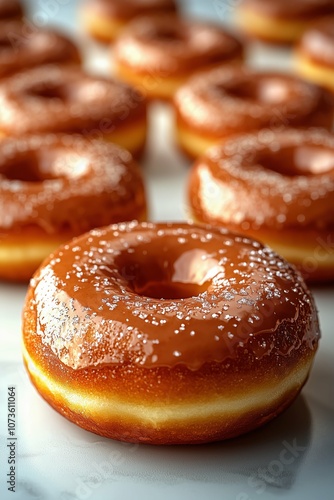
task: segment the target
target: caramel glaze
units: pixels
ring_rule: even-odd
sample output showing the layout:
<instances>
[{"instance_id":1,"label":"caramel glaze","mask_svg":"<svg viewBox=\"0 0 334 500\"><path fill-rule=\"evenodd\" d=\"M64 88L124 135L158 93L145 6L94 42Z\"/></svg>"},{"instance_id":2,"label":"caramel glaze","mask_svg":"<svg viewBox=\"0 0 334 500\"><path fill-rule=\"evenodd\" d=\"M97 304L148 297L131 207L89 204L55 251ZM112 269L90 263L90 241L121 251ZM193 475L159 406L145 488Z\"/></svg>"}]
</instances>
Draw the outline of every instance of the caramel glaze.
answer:
<instances>
[{"instance_id":1,"label":"caramel glaze","mask_svg":"<svg viewBox=\"0 0 334 500\"><path fill-rule=\"evenodd\" d=\"M237 366L251 366L255 360L266 365L266 360L281 358L294 365L300 353L307 356L314 352L319 338L319 326L313 300L301 277L290 265L271 250L257 242L224 230L187 224L167 223L156 224L131 222L93 231L74 240L61 248L48 258L32 279L26 301L23 327L26 347L33 357L37 356L39 364L53 366L67 376L74 371L81 377L97 377L99 371L117 370L117 372L159 368L165 370L176 369L176 378L182 378L181 374L189 370L194 373L200 369L211 373L210 377L221 376L219 366L227 361Z\"/></svg>"},{"instance_id":2,"label":"caramel glaze","mask_svg":"<svg viewBox=\"0 0 334 500\"><path fill-rule=\"evenodd\" d=\"M77 133L99 137L117 131L126 130L128 126L141 122L146 119L146 101L143 95L126 84L114 80L89 75L77 68L52 65L42 67L29 70L6 79L0 87L0 131L6 134L18 136L26 133L35 134L52 132Z\"/></svg>"},{"instance_id":3,"label":"caramel glaze","mask_svg":"<svg viewBox=\"0 0 334 500\"><path fill-rule=\"evenodd\" d=\"M311 20L315 17L325 16L334 13L334 0L293 0L295 1L287 0L272 1L264 0L243 0L240 7L258 12L272 18L291 20Z\"/></svg>"},{"instance_id":4,"label":"caramel glaze","mask_svg":"<svg viewBox=\"0 0 334 500\"><path fill-rule=\"evenodd\" d=\"M125 20L129 20L138 16L152 14L163 14L176 12L176 5L175 0L144 0L146 1L138 0L86 0L84 7L97 13L102 15L106 18L113 18Z\"/></svg>"},{"instance_id":5,"label":"caramel glaze","mask_svg":"<svg viewBox=\"0 0 334 500\"><path fill-rule=\"evenodd\" d=\"M270 230L299 229L321 231L334 231L334 137L331 133L320 130L301 131L290 129L279 132L273 132L269 130L263 130L257 133L235 137L211 149L195 164L191 174L189 188L192 211L197 219L207 223L232 224L246 230Z\"/></svg>"},{"instance_id":6,"label":"caramel glaze","mask_svg":"<svg viewBox=\"0 0 334 500\"><path fill-rule=\"evenodd\" d=\"M84 139L76 136L35 136L18 139L3 139L0 144L0 241L19 242L28 238L38 241L59 234L72 237L95 227L143 216L146 210L143 182L139 169L128 152L112 144Z\"/></svg>"},{"instance_id":7,"label":"caramel glaze","mask_svg":"<svg viewBox=\"0 0 334 500\"><path fill-rule=\"evenodd\" d=\"M175 105L177 122L205 136L221 138L238 133L251 131L262 128L274 128L292 126L302 127L313 126L332 127L334 109L332 96L325 90L291 75L271 72L259 72L249 69L229 68L227 69L217 69L195 76L179 89L175 97Z\"/></svg>"},{"instance_id":8,"label":"caramel glaze","mask_svg":"<svg viewBox=\"0 0 334 500\"><path fill-rule=\"evenodd\" d=\"M240 41L220 27L211 23L188 20L165 15L138 19L132 22L119 38L115 45L115 57L117 61L139 72L147 72L163 76L182 75L214 64L228 62L234 60L241 60L243 55L243 47Z\"/></svg>"},{"instance_id":9,"label":"caramel glaze","mask_svg":"<svg viewBox=\"0 0 334 500\"><path fill-rule=\"evenodd\" d=\"M77 48L69 39L54 31L32 28L18 21L11 21L9 22L0 22L0 77L8 76L16 72L32 67L50 63L65 63L80 64L80 56Z\"/></svg>"},{"instance_id":10,"label":"caramel glaze","mask_svg":"<svg viewBox=\"0 0 334 500\"><path fill-rule=\"evenodd\" d=\"M19 19L23 16L23 11L21 3L19 0L0 0L0 20Z\"/></svg>"},{"instance_id":11,"label":"caramel glaze","mask_svg":"<svg viewBox=\"0 0 334 500\"><path fill-rule=\"evenodd\" d=\"M311 60L322 65L327 66L331 68L334 67L334 14L333 16L314 25L304 33L297 47L297 50Z\"/></svg>"}]
</instances>

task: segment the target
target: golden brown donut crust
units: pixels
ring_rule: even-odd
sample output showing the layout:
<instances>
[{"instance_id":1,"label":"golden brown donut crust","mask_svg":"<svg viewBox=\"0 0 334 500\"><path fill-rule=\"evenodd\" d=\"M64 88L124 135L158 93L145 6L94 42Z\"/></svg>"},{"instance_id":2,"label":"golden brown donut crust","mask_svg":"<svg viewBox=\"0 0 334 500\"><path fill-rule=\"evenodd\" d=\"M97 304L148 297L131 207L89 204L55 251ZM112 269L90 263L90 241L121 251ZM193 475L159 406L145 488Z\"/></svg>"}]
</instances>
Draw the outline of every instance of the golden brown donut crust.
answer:
<instances>
[{"instance_id":1,"label":"golden brown donut crust","mask_svg":"<svg viewBox=\"0 0 334 500\"><path fill-rule=\"evenodd\" d=\"M137 219L146 220L146 201L142 177L139 169L128 152L110 143L85 139L73 136L53 136L33 136L17 139L2 139L0 146L0 278L12 281L25 281L29 279L45 257L62 243L92 228L121 221Z\"/></svg>"},{"instance_id":2,"label":"golden brown donut crust","mask_svg":"<svg viewBox=\"0 0 334 500\"><path fill-rule=\"evenodd\" d=\"M51 256L32 280L25 304L23 326L24 356L31 378L45 399L65 416L79 425L96 433L122 440L161 444L205 442L234 436L263 424L284 409L301 389L317 346L319 335L318 322L313 300L301 278L288 264L270 250L255 242L226 231L186 224L146 224L128 223L94 231L74 241ZM293 379L300 369L305 375L272 404L239 414L232 408L226 421L218 414L203 414L203 406L245 397L245 387L251 393L268 389L271 384L279 385L281 380ZM59 394L67 388L74 395L86 399L87 412L80 413ZM113 419L93 406L95 396L111 412L116 412ZM166 412L166 420L155 419L159 409ZM188 405L193 413L181 418L177 414L186 411ZM120 405L127 416L116 415ZM143 419L136 413L135 408L143 412Z\"/></svg>"},{"instance_id":3,"label":"golden brown donut crust","mask_svg":"<svg viewBox=\"0 0 334 500\"><path fill-rule=\"evenodd\" d=\"M285 243L292 247L299 244L310 252L319 246L319 241L328 242L332 241L334 234L334 134L320 130L298 131L293 129L274 133L268 129L253 134L237 136L213 148L197 161L192 170L189 181L189 197L192 215L197 220L206 223L222 225L269 242L273 243L272 236L278 242ZM322 279L334 279L333 266L318 277Z\"/></svg>"},{"instance_id":4,"label":"golden brown donut crust","mask_svg":"<svg viewBox=\"0 0 334 500\"><path fill-rule=\"evenodd\" d=\"M81 59L77 48L68 38L55 31L44 29L31 28L31 26L18 21L0 22L0 78L11 75L12 74L33 67L51 63L72 64L79 64Z\"/></svg>"}]
</instances>

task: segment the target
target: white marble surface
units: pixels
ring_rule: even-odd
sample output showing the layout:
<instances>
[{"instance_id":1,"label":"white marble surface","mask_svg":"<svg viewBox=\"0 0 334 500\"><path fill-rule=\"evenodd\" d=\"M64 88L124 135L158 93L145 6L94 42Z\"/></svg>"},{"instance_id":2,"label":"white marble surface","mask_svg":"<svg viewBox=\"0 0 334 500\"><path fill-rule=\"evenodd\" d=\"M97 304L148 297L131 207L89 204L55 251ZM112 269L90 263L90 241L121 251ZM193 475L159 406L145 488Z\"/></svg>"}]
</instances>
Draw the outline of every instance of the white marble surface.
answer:
<instances>
[{"instance_id":1,"label":"white marble surface","mask_svg":"<svg viewBox=\"0 0 334 500\"><path fill-rule=\"evenodd\" d=\"M155 447L126 444L104 439L80 429L60 416L43 401L29 382L21 361L20 334L21 313L26 287L0 283L0 498L21 500L132 499L171 499L200 500L204 498L222 500L284 499L289 500L333 499L334 423L334 346L333 325L334 287L314 289L322 327L322 341L310 379L302 394L286 413L264 428L247 436L227 442L195 447ZM157 220L185 218L185 186L188 164L172 147L172 117L167 105L156 105L152 111L151 138L144 168L149 193L152 217ZM87 67L104 73L109 65L108 51L89 41L83 36L75 19L75 1L70 0L29 1L31 20L43 19L52 24L60 24L73 33L85 51ZM15 385L17 393L17 493L8 492L6 482L8 449L7 445L7 387ZM282 66L287 64L286 53L257 47L249 54L253 63L262 66ZM224 11L220 1L187 2L200 14L218 18L223 13L230 14L233 2L229 0Z\"/></svg>"}]
</instances>

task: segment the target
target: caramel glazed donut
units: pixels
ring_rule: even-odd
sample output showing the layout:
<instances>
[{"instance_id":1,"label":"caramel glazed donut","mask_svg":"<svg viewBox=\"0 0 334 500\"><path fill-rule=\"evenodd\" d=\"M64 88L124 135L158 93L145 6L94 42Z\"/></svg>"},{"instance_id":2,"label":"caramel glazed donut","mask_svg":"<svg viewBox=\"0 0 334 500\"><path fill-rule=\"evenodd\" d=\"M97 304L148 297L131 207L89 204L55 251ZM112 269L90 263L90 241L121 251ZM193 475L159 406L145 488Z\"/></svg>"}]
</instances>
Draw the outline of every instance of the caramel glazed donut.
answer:
<instances>
[{"instance_id":1,"label":"caramel glazed donut","mask_svg":"<svg viewBox=\"0 0 334 500\"><path fill-rule=\"evenodd\" d=\"M5 139L0 142L0 279L23 280L29 279L45 257L62 243L95 227L121 221L146 218L146 203L141 173L128 152L112 144L89 140L73 136L51 136L16 139Z\"/></svg>"},{"instance_id":2,"label":"caramel glazed donut","mask_svg":"<svg viewBox=\"0 0 334 500\"><path fill-rule=\"evenodd\" d=\"M334 108L332 95L325 90L291 75L271 72L260 72L248 69L236 68L215 69L214 71L195 76L179 89L175 96L174 103L176 118L176 139L182 149L193 158L200 155L211 146L233 135L265 128L308 127L322 127L331 129L333 121Z\"/></svg>"},{"instance_id":3,"label":"caramel glazed donut","mask_svg":"<svg viewBox=\"0 0 334 500\"><path fill-rule=\"evenodd\" d=\"M334 14L333 16L313 26L304 33L295 50L295 59L297 70L302 76L308 79L326 87L334 92Z\"/></svg>"},{"instance_id":4,"label":"caramel glazed donut","mask_svg":"<svg viewBox=\"0 0 334 500\"><path fill-rule=\"evenodd\" d=\"M133 19L140 16L162 14L176 13L176 5L175 0L86 0L81 9L81 14L82 22L89 34L95 38L103 42L109 42L117 38L126 25Z\"/></svg>"},{"instance_id":5,"label":"caramel glazed donut","mask_svg":"<svg viewBox=\"0 0 334 500\"><path fill-rule=\"evenodd\" d=\"M241 135L211 149L193 166L189 181L190 210L192 218L199 222L220 225L258 239L269 245L291 262L296 265L309 281L325 281L334 280L334 135L322 130L301 131L288 129L279 133L264 130L250 135Z\"/></svg>"},{"instance_id":6,"label":"caramel glazed donut","mask_svg":"<svg viewBox=\"0 0 334 500\"><path fill-rule=\"evenodd\" d=\"M23 11L21 3L19 0L0 0L0 21L4 20L17 19L21 19L23 16Z\"/></svg>"},{"instance_id":7,"label":"caramel glazed donut","mask_svg":"<svg viewBox=\"0 0 334 500\"><path fill-rule=\"evenodd\" d=\"M186 80L196 72L227 64L242 62L243 56L243 46L237 39L220 26L205 22L181 19L170 16L140 18L132 22L123 32L115 43L113 55L115 73L122 79L127 82L143 88L149 97L154 98L169 99Z\"/></svg>"},{"instance_id":8,"label":"caramel glazed donut","mask_svg":"<svg viewBox=\"0 0 334 500\"><path fill-rule=\"evenodd\" d=\"M281 0L277 1L259 0L242 0L239 4L236 10L235 20L239 27L248 35L273 43L289 43L297 41L304 31L310 27L315 22L329 15L334 14L334 0Z\"/></svg>"},{"instance_id":9,"label":"caramel glazed donut","mask_svg":"<svg viewBox=\"0 0 334 500\"><path fill-rule=\"evenodd\" d=\"M28 68L50 63L75 64L79 64L81 60L78 50L74 44L67 38L53 31L33 28L18 21L0 22L0 78L4 77Z\"/></svg>"},{"instance_id":10,"label":"caramel glazed donut","mask_svg":"<svg viewBox=\"0 0 334 500\"><path fill-rule=\"evenodd\" d=\"M68 133L78 133L88 137L102 139L113 142L127 149L135 155L140 154L145 145L146 137L146 98L136 90L123 83L105 78L88 75L78 68L70 66L64 67L51 65L32 69L6 79L0 86L0 134L18 137L27 134Z\"/></svg>"},{"instance_id":11,"label":"caramel glazed donut","mask_svg":"<svg viewBox=\"0 0 334 500\"><path fill-rule=\"evenodd\" d=\"M48 258L32 279L25 303L23 321L24 361L32 381L42 396L60 413L76 424L97 434L124 441L157 444L202 443L236 436L267 423L291 404L307 379L316 350L320 333L314 302L301 277L289 264L271 250L257 242L227 231L184 224L139 224L132 222L93 231L60 248Z\"/></svg>"}]
</instances>

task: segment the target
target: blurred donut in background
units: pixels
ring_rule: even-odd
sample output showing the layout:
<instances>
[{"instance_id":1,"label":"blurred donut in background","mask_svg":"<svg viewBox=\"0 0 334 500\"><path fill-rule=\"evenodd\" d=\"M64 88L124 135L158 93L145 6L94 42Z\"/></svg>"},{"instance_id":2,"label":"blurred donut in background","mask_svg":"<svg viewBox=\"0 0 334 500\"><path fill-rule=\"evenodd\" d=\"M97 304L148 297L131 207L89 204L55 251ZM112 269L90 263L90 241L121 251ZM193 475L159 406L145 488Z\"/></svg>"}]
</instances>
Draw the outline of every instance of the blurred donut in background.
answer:
<instances>
[{"instance_id":1,"label":"blurred donut in background","mask_svg":"<svg viewBox=\"0 0 334 500\"><path fill-rule=\"evenodd\" d=\"M110 42L114 40L131 20L142 15L161 14L175 13L177 9L175 0L86 0L81 7L81 17L83 25L86 31L94 38L104 42Z\"/></svg>"}]
</instances>

